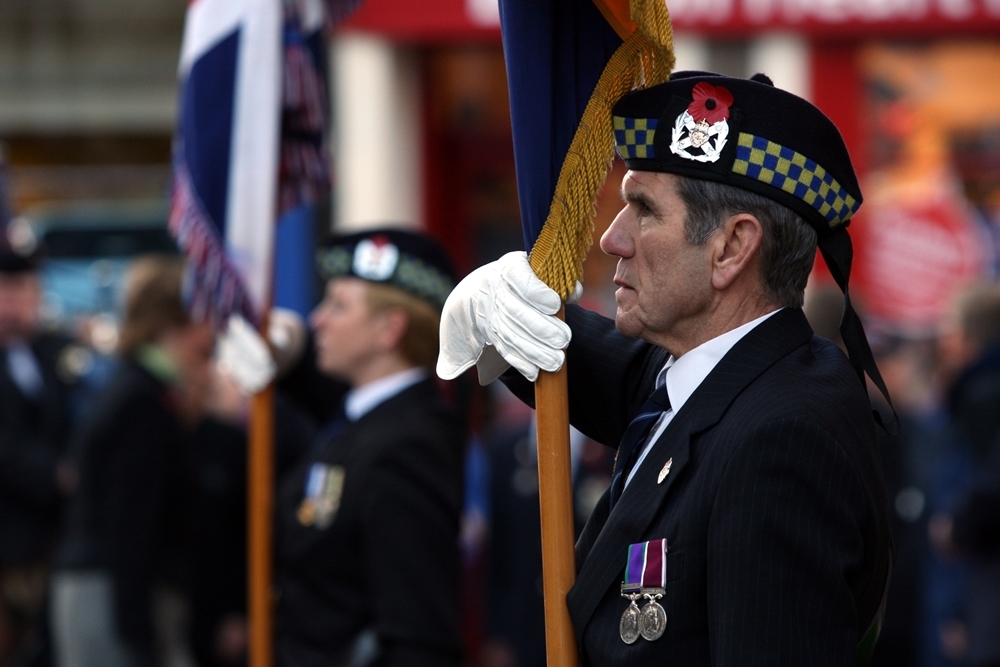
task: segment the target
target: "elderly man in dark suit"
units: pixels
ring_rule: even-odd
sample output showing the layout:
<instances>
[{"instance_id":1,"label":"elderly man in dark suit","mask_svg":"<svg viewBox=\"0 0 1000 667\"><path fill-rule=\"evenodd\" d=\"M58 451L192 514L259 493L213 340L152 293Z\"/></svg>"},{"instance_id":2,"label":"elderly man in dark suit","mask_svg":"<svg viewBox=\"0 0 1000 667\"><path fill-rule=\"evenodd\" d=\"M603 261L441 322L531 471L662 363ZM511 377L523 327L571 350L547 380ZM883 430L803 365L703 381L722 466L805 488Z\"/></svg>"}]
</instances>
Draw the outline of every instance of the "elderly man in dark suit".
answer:
<instances>
[{"instance_id":1,"label":"elderly man in dark suit","mask_svg":"<svg viewBox=\"0 0 1000 667\"><path fill-rule=\"evenodd\" d=\"M523 253L514 253L473 273L457 287L444 310L438 373L449 378L479 362L480 380L498 355L529 379L568 360L571 423L589 436L619 450L612 482L577 543L578 580L566 598L585 665L852 665L866 659L875 636L892 559L885 494L863 370L881 385L859 323L849 306L843 329L851 360L832 343L814 335L800 308L818 243L839 282L846 288L851 246L844 228L862 200L845 146L835 126L812 105L777 88L762 74L746 80L700 72L676 73L668 83L626 95L613 109L616 144L629 169L621 186L624 207L600 241L603 251L618 257L615 322L569 306L565 325L552 317L560 300L531 274ZM530 384L510 370L502 378L519 395L530 401Z\"/></svg>"}]
</instances>

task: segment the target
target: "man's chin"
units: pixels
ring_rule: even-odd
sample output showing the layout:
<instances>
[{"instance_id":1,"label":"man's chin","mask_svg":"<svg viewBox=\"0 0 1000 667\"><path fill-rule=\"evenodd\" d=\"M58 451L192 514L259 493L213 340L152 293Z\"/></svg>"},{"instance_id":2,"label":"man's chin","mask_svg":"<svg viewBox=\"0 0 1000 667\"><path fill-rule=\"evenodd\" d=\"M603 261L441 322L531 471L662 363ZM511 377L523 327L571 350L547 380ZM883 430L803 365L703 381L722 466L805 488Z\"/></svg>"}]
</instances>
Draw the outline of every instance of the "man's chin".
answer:
<instances>
[{"instance_id":1,"label":"man's chin","mask_svg":"<svg viewBox=\"0 0 1000 667\"><path fill-rule=\"evenodd\" d=\"M628 336L637 337L641 331L633 317L631 318L619 308L616 312L615 319L615 328L621 333Z\"/></svg>"}]
</instances>

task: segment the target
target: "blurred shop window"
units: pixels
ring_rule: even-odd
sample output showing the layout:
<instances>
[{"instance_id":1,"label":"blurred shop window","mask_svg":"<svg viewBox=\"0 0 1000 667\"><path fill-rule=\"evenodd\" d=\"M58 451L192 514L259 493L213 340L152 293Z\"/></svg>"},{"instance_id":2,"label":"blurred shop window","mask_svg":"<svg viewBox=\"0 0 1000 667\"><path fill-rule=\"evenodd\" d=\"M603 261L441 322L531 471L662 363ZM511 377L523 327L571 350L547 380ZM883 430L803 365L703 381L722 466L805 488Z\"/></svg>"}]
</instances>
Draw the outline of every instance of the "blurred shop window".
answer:
<instances>
[{"instance_id":1,"label":"blurred shop window","mask_svg":"<svg viewBox=\"0 0 1000 667\"><path fill-rule=\"evenodd\" d=\"M1000 87L986 83L1000 81L1000 42L993 40L942 41L915 43L873 43L862 49L860 62L867 90L865 111L866 145L872 164L861 185L866 197L859 224L851 228L857 250L852 291L863 298L868 314L889 329L913 338L936 336L956 291L983 278L997 280L1000 216Z\"/></svg>"},{"instance_id":2,"label":"blurred shop window","mask_svg":"<svg viewBox=\"0 0 1000 667\"><path fill-rule=\"evenodd\" d=\"M166 227L167 203L161 200L135 201L82 201L35 205L24 211L23 216L33 228L47 251L42 273L44 293L43 318L52 326L73 332L101 353L112 353L117 341L117 313L122 278L133 257L149 253L178 253L177 248Z\"/></svg>"}]
</instances>

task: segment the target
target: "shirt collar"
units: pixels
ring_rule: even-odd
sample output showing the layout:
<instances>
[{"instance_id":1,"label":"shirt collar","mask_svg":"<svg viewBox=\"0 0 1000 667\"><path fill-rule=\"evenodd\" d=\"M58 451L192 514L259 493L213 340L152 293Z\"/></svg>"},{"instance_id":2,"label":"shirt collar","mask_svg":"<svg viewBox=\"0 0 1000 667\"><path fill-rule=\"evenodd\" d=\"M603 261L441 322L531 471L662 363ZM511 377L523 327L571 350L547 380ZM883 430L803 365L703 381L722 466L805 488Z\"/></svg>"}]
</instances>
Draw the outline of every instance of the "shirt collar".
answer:
<instances>
[{"instance_id":1,"label":"shirt collar","mask_svg":"<svg viewBox=\"0 0 1000 667\"><path fill-rule=\"evenodd\" d=\"M389 375L349 391L345 398L344 408L345 414L349 420L356 421L382 403L429 376L427 370L421 367L416 367Z\"/></svg>"},{"instance_id":2,"label":"shirt collar","mask_svg":"<svg viewBox=\"0 0 1000 667\"><path fill-rule=\"evenodd\" d=\"M736 343L757 326L780 310L780 308L729 331L700 345L678 358L670 355L666 363L657 376L655 385L658 389L666 382L672 411L677 412L714 368Z\"/></svg>"}]
</instances>

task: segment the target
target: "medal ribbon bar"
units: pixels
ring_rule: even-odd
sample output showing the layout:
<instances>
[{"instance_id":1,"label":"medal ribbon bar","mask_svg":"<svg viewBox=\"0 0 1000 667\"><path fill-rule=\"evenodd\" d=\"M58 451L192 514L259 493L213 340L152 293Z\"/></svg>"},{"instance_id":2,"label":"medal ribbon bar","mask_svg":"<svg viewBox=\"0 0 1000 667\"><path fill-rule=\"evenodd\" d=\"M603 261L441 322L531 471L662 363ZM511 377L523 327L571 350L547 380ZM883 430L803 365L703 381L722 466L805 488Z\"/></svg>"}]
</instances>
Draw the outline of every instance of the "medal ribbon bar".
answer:
<instances>
[{"instance_id":1,"label":"medal ribbon bar","mask_svg":"<svg viewBox=\"0 0 1000 667\"><path fill-rule=\"evenodd\" d=\"M623 594L654 589L662 594L666 584L666 557L667 543L666 538L656 540L632 544L628 548L628 559L625 572L625 578L621 588Z\"/></svg>"}]
</instances>

